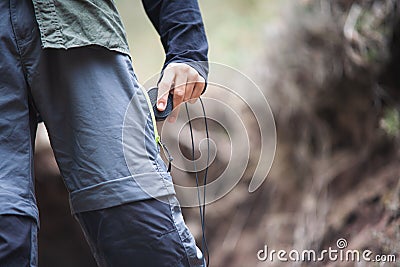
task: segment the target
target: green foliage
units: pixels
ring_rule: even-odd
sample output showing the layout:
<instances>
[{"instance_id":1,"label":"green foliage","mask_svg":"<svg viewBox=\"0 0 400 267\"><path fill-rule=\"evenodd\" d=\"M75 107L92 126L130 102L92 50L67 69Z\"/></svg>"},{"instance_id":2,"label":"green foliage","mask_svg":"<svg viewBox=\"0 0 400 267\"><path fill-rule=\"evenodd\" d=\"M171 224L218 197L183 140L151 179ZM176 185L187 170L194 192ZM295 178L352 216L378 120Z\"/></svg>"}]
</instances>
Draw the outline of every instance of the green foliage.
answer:
<instances>
[{"instance_id":1,"label":"green foliage","mask_svg":"<svg viewBox=\"0 0 400 267\"><path fill-rule=\"evenodd\" d=\"M387 108L384 113L384 115L381 121L381 126L389 136L395 137L399 137L400 135L400 111L395 108Z\"/></svg>"}]
</instances>

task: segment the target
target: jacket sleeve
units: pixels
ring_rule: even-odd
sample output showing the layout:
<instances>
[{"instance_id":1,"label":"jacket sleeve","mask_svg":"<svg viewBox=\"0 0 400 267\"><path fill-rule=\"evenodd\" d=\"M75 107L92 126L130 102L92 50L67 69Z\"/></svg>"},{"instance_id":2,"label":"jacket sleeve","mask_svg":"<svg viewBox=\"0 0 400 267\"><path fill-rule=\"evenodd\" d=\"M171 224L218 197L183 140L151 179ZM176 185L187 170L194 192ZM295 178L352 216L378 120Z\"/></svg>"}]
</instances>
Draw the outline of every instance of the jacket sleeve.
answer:
<instances>
[{"instance_id":1,"label":"jacket sleeve","mask_svg":"<svg viewBox=\"0 0 400 267\"><path fill-rule=\"evenodd\" d=\"M142 0L146 13L160 36L162 44L164 48L166 57L163 69L170 63L175 62L186 63L196 69L201 76L207 80L208 70L208 45L203 22L197 0Z\"/></svg>"}]
</instances>

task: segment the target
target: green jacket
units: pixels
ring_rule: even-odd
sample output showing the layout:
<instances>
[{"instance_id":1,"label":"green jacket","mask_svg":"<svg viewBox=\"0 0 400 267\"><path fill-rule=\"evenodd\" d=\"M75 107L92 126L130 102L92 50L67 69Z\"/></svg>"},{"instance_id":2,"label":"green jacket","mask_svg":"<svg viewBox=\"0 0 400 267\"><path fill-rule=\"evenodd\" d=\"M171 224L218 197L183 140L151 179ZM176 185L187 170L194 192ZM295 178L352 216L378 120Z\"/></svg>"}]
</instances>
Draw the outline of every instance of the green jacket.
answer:
<instances>
[{"instance_id":1,"label":"green jacket","mask_svg":"<svg viewBox=\"0 0 400 267\"><path fill-rule=\"evenodd\" d=\"M43 48L51 48L66 49L90 45L97 45L129 55L129 50L125 30L113 0L32 0L34 6L36 19L39 26ZM208 72L208 46L203 23L197 0L142 0L145 11L158 33L166 54L164 68L171 62L184 62L194 67L206 80Z\"/></svg>"},{"instance_id":2,"label":"green jacket","mask_svg":"<svg viewBox=\"0 0 400 267\"><path fill-rule=\"evenodd\" d=\"M121 20L113 0L32 0L34 6L36 18L39 26L43 48L60 48L65 49L90 45L99 45L122 53L129 54L129 50L125 31Z\"/></svg>"}]
</instances>

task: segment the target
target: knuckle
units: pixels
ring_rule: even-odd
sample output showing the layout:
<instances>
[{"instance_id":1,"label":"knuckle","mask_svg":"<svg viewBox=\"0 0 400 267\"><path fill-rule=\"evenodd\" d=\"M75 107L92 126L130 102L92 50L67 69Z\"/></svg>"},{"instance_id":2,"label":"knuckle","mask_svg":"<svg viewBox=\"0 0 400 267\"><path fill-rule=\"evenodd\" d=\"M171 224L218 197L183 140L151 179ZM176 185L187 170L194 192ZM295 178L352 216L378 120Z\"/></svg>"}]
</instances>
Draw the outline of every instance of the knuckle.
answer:
<instances>
[{"instance_id":1,"label":"knuckle","mask_svg":"<svg viewBox=\"0 0 400 267\"><path fill-rule=\"evenodd\" d=\"M185 94L186 93L182 90L176 90L178 91L174 92L174 96L175 95L179 98L183 98Z\"/></svg>"},{"instance_id":2,"label":"knuckle","mask_svg":"<svg viewBox=\"0 0 400 267\"><path fill-rule=\"evenodd\" d=\"M193 77L197 78L199 75L197 71L195 69L191 68L189 71L189 74Z\"/></svg>"},{"instance_id":3,"label":"knuckle","mask_svg":"<svg viewBox=\"0 0 400 267\"><path fill-rule=\"evenodd\" d=\"M203 83L204 85L205 81L204 77L199 74L198 75L197 80L199 83Z\"/></svg>"},{"instance_id":4,"label":"knuckle","mask_svg":"<svg viewBox=\"0 0 400 267\"><path fill-rule=\"evenodd\" d=\"M198 76L199 76L195 70L194 72L190 72L188 76L189 77L191 81L197 81L198 80Z\"/></svg>"},{"instance_id":5,"label":"knuckle","mask_svg":"<svg viewBox=\"0 0 400 267\"><path fill-rule=\"evenodd\" d=\"M164 81L161 81L158 85L158 87L164 89L168 89L169 83L163 80Z\"/></svg>"},{"instance_id":6,"label":"knuckle","mask_svg":"<svg viewBox=\"0 0 400 267\"><path fill-rule=\"evenodd\" d=\"M182 72L188 74L186 73L190 73L191 67L189 65L185 64L184 63L181 67L181 70Z\"/></svg>"}]
</instances>

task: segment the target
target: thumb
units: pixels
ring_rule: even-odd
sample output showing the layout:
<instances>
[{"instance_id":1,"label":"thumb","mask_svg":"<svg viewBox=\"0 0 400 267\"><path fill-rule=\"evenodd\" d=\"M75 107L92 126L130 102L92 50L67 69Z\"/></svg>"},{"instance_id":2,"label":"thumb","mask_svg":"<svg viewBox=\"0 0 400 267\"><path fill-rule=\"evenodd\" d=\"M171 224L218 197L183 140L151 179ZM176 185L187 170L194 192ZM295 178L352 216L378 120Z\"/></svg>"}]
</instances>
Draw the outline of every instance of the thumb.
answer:
<instances>
[{"instance_id":1,"label":"thumb","mask_svg":"<svg viewBox=\"0 0 400 267\"><path fill-rule=\"evenodd\" d=\"M164 74L160 81L158 85L157 108L160 111L164 111L166 107L168 99L169 91L170 91L173 84L174 76L174 72L171 72L167 67L164 72Z\"/></svg>"}]
</instances>

